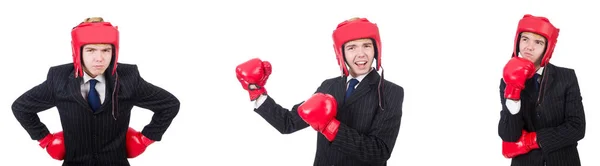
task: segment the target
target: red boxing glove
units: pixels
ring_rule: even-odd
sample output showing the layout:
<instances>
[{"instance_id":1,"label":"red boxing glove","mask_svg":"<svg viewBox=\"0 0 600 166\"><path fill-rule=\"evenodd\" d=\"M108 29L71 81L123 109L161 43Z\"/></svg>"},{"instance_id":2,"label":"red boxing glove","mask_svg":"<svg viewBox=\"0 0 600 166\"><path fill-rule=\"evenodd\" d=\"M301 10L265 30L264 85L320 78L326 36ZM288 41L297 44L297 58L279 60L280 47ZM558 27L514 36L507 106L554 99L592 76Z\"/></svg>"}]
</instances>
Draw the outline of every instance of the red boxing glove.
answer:
<instances>
[{"instance_id":1,"label":"red boxing glove","mask_svg":"<svg viewBox=\"0 0 600 166\"><path fill-rule=\"evenodd\" d=\"M503 79L506 84L504 95L505 99L520 100L520 95L521 91L525 88L525 84L526 80L532 77L535 73L535 68L534 64L530 61L526 59L518 57L512 57L509 61L504 68L503 75Z\"/></svg>"},{"instance_id":2,"label":"red boxing glove","mask_svg":"<svg viewBox=\"0 0 600 166\"><path fill-rule=\"evenodd\" d=\"M126 135L126 146L128 158L134 158L138 156L144 152L149 145L156 142L144 136L141 132L137 132L137 131L130 127L129 128Z\"/></svg>"},{"instance_id":3,"label":"red boxing glove","mask_svg":"<svg viewBox=\"0 0 600 166\"><path fill-rule=\"evenodd\" d=\"M272 65L267 61L262 61L258 58L254 58L241 64L236 67L236 74L237 78L242 85L244 89L249 92L250 100L252 101L256 100L259 96L263 94L268 94L264 87L272 71Z\"/></svg>"},{"instance_id":4,"label":"red boxing glove","mask_svg":"<svg viewBox=\"0 0 600 166\"><path fill-rule=\"evenodd\" d=\"M337 134L340 123L335 117L337 113L337 103L334 97L328 94L319 93L315 93L314 95L298 107L298 112L299 116L313 128L323 134L329 141L333 141Z\"/></svg>"},{"instance_id":5,"label":"red boxing glove","mask_svg":"<svg viewBox=\"0 0 600 166\"><path fill-rule=\"evenodd\" d=\"M48 154L54 159L59 160L63 160L65 155L65 151L64 138L63 131L52 134L49 134L39 141L39 145L44 149L45 148Z\"/></svg>"},{"instance_id":6,"label":"red boxing glove","mask_svg":"<svg viewBox=\"0 0 600 166\"><path fill-rule=\"evenodd\" d=\"M507 158L513 158L520 155L525 154L535 149L539 149L539 146L537 142L536 137L537 136L535 132L529 132L529 133L524 130L523 129L520 139L516 142L507 142L503 141L502 147L502 151L503 155Z\"/></svg>"}]
</instances>

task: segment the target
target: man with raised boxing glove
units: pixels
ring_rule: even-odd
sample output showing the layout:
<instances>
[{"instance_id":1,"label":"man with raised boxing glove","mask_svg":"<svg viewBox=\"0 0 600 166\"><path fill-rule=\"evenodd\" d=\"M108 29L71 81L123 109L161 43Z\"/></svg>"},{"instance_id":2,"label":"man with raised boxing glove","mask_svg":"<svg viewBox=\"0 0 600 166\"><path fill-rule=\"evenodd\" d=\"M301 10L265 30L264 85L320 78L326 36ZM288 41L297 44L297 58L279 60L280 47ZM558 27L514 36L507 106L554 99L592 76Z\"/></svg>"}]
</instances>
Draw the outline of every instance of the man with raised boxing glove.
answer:
<instances>
[{"instance_id":1,"label":"man with raised boxing glove","mask_svg":"<svg viewBox=\"0 0 600 166\"><path fill-rule=\"evenodd\" d=\"M577 78L573 69L556 66L549 62L557 42L559 29L554 27L547 18L526 14L519 22L517 29L512 57L503 69L503 78L500 83L500 93L502 108L498 131L502 141L502 155L513 160L511 166L577 166L581 165L576 143L585 136L585 116Z\"/></svg>"},{"instance_id":2,"label":"man with raised boxing glove","mask_svg":"<svg viewBox=\"0 0 600 166\"><path fill-rule=\"evenodd\" d=\"M381 42L377 25L364 18L353 18L339 24L333 34L334 48L338 64L342 72L342 76L326 79L311 97L305 101L295 105L289 110L277 104L267 92L265 86L272 70L270 62L255 58L238 65L236 69L236 75L243 88L248 91L250 100L255 103L255 111L282 134L293 133L309 126L318 132L317 148L314 165L342 165L346 166L363 165L386 165L392 153L399 131L401 121L404 92L403 88L383 78L383 69L381 77L377 71L381 69ZM371 66L376 59L376 67Z\"/></svg>"},{"instance_id":3,"label":"man with raised boxing glove","mask_svg":"<svg viewBox=\"0 0 600 166\"><path fill-rule=\"evenodd\" d=\"M63 161L64 166L104 165L129 166L128 158L134 158L143 153L150 144L161 140L163 135L179 111L179 100L167 91L144 80L140 75L136 65L118 63L119 41L119 31L115 26L99 17L91 17L72 29L73 63L51 67L45 81L29 90L15 100L12 106L13 113L20 124L28 133L33 140L38 140L40 146L45 149L52 158ZM134 105L154 112L151 122L141 131L137 131L129 126L131 110ZM62 132L50 133L48 129L40 120L36 114L56 106L61 120Z\"/></svg>"}]
</instances>

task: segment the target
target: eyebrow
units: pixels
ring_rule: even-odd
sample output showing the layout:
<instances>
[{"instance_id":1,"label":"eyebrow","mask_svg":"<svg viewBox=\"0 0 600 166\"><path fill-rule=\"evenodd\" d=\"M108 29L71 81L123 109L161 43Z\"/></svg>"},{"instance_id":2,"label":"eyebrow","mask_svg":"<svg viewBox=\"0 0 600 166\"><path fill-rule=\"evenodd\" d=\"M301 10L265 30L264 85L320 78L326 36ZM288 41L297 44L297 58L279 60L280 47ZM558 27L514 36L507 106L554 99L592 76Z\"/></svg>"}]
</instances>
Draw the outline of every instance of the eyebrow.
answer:
<instances>
[{"instance_id":1,"label":"eyebrow","mask_svg":"<svg viewBox=\"0 0 600 166\"><path fill-rule=\"evenodd\" d=\"M354 47L357 45L355 44L349 44L351 45L347 45L343 48L347 48Z\"/></svg>"},{"instance_id":2,"label":"eyebrow","mask_svg":"<svg viewBox=\"0 0 600 166\"><path fill-rule=\"evenodd\" d=\"M345 48L354 47L358 45L356 44L349 44L351 45L346 45ZM367 45L370 46L374 44L372 43L364 43L361 45L365 46L363 45Z\"/></svg>"},{"instance_id":3,"label":"eyebrow","mask_svg":"<svg viewBox=\"0 0 600 166\"><path fill-rule=\"evenodd\" d=\"M83 49L87 50L95 50L98 48L89 47L87 47ZM111 49L113 48L102 48L98 50L104 50Z\"/></svg>"}]
</instances>

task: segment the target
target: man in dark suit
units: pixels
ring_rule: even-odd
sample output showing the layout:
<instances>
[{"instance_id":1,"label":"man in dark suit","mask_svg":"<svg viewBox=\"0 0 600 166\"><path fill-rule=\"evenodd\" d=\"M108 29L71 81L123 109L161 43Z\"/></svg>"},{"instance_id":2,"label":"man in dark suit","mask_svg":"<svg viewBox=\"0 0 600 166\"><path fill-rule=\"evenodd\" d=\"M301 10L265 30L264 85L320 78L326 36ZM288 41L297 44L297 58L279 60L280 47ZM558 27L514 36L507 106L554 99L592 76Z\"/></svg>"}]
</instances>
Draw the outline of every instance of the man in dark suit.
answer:
<instances>
[{"instance_id":1,"label":"man in dark suit","mask_svg":"<svg viewBox=\"0 0 600 166\"><path fill-rule=\"evenodd\" d=\"M511 59L504 68L503 78L500 83L500 92L502 108L498 131L503 142L502 147L502 153L507 158L512 158L512 166L577 166L581 165L577 147L578 141L584 138L585 132L585 115L576 74L573 69L555 66L549 62L556 44L559 30L553 26L547 18L527 14L519 22L515 40L515 48Z\"/></svg>"},{"instance_id":2,"label":"man in dark suit","mask_svg":"<svg viewBox=\"0 0 600 166\"><path fill-rule=\"evenodd\" d=\"M282 134L289 134L310 126L318 132L317 147L314 165L336 165L351 166L374 165L386 165L392 153L399 131L401 121L404 92L402 87L383 79L383 70L381 77L377 71L381 68L381 43L377 25L363 18L353 18L339 24L333 34L335 52L343 75L325 80L317 90L313 97L294 106L291 111L278 105L272 97L268 95L264 86L271 72L271 66L269 62L255 58L239 65L236 70L237 77L242 85L250 94L250 100L256 103L254 111L262 117ZM373 60L377 60L376 68L372 67Z\"/></svg>"},{"instance_id":3,"label":"man in dark suit","mask_svg":"<svg viewBox=\"0 0 600 166\"><path fill-rule=\"evenodd\" d=\"M116 27L98 17L87 19L72 30L73 63L51 67L45 81L24 93L13 103L12 108L14 115L23 128L27 131L31 139L39 141L39 145L47 150L51 157L58 160L64 160L63 165L74 166L102 165L129 166L128 158L136 157L145 151L146 147L156 141L160 141L165 132L178 112L180 104L177 98L165 90L145 81L140 75L136 65L117 63L119 47L119 33ZM140 133L129 127L132 106L149 109L154 112L151 122ZM61 120L63 131L51 134L48 129L40 120L37 113L53 107L57 107Z\"/></svg>"}]
</instances>

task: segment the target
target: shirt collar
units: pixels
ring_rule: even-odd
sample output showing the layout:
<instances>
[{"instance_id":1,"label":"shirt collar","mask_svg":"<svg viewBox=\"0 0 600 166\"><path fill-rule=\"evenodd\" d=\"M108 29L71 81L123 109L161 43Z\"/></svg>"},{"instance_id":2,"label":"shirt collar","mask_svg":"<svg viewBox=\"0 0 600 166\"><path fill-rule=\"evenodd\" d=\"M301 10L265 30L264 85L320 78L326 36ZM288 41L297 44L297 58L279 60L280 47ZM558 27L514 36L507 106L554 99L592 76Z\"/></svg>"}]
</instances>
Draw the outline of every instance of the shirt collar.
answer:
<instances>
[{"instance_id":1,"label":"shirt collar","mask_svg":"<svg viewBox=\"0 0 600 166\"><path fill-rule=\"evenodd\" d=\"M540 67L536 72L537 74L542 75L544 70L544 67Z\"/></svg>"},{"instance_id":2,"label":"shirt collar","mask_svg":"<svg viewBox=\"0 0 600 166\"><path fill-rule=\"evenodd\" d=\"M105 82L105 78L103 74L99 75L94 78L93 78L90 76L85 72L84 71L84 75L83 79L84 83L86 83L90 80L92 79L96 79L97 81L102 83Z\"/></svg>"}]
</instances>

